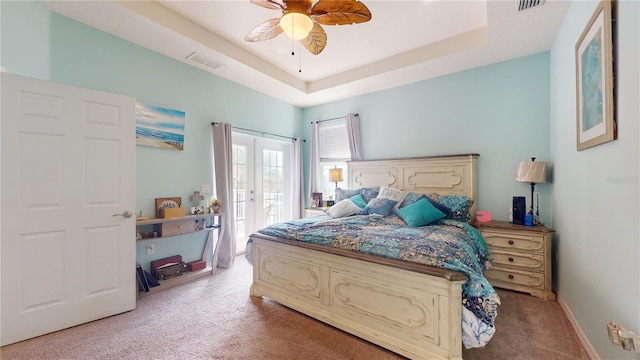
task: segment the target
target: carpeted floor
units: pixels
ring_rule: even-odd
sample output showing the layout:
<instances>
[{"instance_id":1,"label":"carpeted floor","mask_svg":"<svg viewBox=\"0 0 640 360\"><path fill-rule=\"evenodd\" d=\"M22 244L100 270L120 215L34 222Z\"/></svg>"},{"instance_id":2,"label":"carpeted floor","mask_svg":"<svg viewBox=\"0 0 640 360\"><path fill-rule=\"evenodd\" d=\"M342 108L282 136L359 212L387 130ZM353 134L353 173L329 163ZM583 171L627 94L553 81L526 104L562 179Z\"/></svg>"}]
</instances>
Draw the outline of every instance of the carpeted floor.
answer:
<instances>
[{"instance_id":1,"label":"carpeted floor","mask_svg":"<svg viewBox=\"0 0 640 360\"><path fill-rule=\"evenodd\" d=\"M29 359L263 359L402 359L402 357L289 309L269 300L249 297L251 266L240 256L231 269L219 270L216 276L204 278L182 286L166 290L140 299L137 308L133 311L0 348L0 358L4 360ZM589 359L557 302L536 299L527 295L499 289L502 302L497 320L497 331L489 345L481 349L463 350L463 359L576 360Z\"/></svg>"}]
</instances>

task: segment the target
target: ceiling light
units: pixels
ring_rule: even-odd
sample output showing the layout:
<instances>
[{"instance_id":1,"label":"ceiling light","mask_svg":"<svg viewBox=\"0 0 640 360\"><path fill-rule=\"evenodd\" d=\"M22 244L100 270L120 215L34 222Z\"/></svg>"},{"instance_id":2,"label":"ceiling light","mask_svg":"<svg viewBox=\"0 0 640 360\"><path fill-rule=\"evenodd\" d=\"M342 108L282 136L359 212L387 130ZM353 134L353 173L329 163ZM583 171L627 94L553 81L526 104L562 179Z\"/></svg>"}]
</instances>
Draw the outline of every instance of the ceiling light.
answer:
<instances>
[{"instance_id":1,"label":"ceiling light","mask_svg":"<svg viewBox=\"0 0 640 360\"><path fill-rule=\"evenodd\" d=\"M368 8L361 2L357 0L319 0L312 6L313 0L250 0L251 3L273 10L280 10L283 15L279 18L272 18L259 25L246 35L244 39L249 42L256 42L272 39L284 32L290 39L297 40L312 54L316 55L322 52L327 43L327 36L321 25L347 25L368 22L371 18L371 14Z\"/></svg>"},{"instance_id":2,"label":"ceiling light","mask_svg":"<svg viewBox=\"0 0 640 360\"><path fill-rule=\"evenodd\" d=\"M304 14L294 12L290 12L282 16L280 20L280 26L286 35L290 38L294 40L300 40L306 38L313 27L313 23L312 19L308 16Z\"/></svg>"}]
</instances>

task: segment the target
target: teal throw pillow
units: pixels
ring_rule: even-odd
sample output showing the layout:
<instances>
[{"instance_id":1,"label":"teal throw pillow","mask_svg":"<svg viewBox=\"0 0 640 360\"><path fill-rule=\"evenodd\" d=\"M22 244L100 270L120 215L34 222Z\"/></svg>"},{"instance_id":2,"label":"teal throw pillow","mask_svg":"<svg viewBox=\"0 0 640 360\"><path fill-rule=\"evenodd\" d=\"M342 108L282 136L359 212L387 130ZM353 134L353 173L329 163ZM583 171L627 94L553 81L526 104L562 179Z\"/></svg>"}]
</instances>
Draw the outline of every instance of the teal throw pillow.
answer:
<instances>
[{"instance_id":1,"label":"teal throw pillow","mask_svg":"<svg viewBox=\"0 0 640 360\"><path fill-rule=\"evenodd\" d=\"M354 204L355 204L361 208L365 208L367 204L363 198L359 193L358 195L351 196L350 199Z\"/></svg>"},{"instance_id":2,"label":"teal throw pillow","mask_svg":"<svg viewBox=\"0 0 640 360\"><path fill-rule=\"evenodd\" d=\"M373 198L360 213L361 215L365 215L378 214L383 216L387 216L391 214L393 207L396 205L397 201L392 200L384 198Z\"/></svg>"},{"instance_id":3,"label":"teal throw pillow","mask_svg":"<svg viewBox=\"0 0 640 360\"><path fill-rule=\"evenodd\" d=\"M399 209L395 212L411 227L416 227L428 225L445 217L446 215L429 202L426 198L422 198L414 203Z\"/></svg>"}]
</instances>

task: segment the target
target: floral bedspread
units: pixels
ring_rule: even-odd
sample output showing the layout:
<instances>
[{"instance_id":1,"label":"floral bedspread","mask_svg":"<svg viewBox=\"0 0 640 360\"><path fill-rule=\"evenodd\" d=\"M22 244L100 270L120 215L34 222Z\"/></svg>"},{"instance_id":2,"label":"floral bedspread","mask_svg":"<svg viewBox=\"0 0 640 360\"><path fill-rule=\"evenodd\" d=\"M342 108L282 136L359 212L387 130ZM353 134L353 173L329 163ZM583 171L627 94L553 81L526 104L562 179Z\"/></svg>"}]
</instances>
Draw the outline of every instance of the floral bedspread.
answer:
<instances>
[{"instance_id":1,"label":"floral bedspread","mask_svg":"<svg viewBox=\"0 0 640 360\"><path fill-rule=\"evenodd\" d=\"M258 233L270 236L318 244L422 264L463 272L470 279L462 285L463 306L462 323L463 343L466 348L481 347L487 344L495 332L494 324L500 299L494 289L483 276L483 270L489 256L485 241L478 231L466 223L452 220L441 220L433 225L418 227L408 227L402 219L395 214L386 217L373 215L359 215L341 218L334 218L324 215L275 224L259 230ZM247 245L247 259L251 261L251 239Z\"/></svg>"}]
</instances>

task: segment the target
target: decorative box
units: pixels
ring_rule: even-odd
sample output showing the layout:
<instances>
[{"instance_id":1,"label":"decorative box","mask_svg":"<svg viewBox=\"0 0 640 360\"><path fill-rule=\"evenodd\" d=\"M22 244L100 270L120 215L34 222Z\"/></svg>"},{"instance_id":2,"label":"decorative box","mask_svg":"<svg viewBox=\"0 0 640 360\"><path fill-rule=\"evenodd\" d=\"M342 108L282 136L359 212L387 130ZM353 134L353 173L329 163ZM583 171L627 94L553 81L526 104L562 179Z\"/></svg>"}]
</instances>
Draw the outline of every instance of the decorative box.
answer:
<instances>
[{"instance_id":1,"label":"decorative box","mask_svg":"<svg viewBox=\"0 0 640 360\"><path fill-rule=\"evenodd\" d=\"M198 260L194 261L187 263L187 267L188 271L196 271L204 269L206 266L206 261L202 260Z\"/></svg>"},{"instance_id":2,"label":"decorative box","mask_svg":"<svg viewBox=\"0 0 640 360\"><path fill-rule=\"evenodd\" d=\"M175 256L171 256L151 261L150 264L151 270L153 271L167 264L172 263L178 263L182 262L182 256L180 255L173 255Z\"/></svg>"},{"instance_id":3,"label":"decorative box","mask_svg":"<svg viewBox=\"0 0 640 360\"><path fill-rule=\"evenodd\" d=\"M170 265L165 265L162 267L155 269L154 273L154 277L158 280L164 280L178 276L183 275L187 272L187 267L184 261L176 264Z\"/></svg>"},{"instance_id":4,"label":"decorative box","mask_svg":"<svg viewBox=\"0 0 640 360\"><path fill-rule=\"evenodd\" d=\"M487 211L482 211L478 210L476 213L476 220L480 223L487 223L492 221L492 216L491 212Z\"/></svg>"},{"instance_id":5,"label":"decorative box","mask_svg":"<svg viewBox=\"0 0 640 360\"><path fill-rule=\"evenodd\" d=\"M181 207L177 207L173 208L167 208L159 209L160 217L165 219L172 218L184 217L186 213L185 208Z\"/></svg>"}]
</instances>

